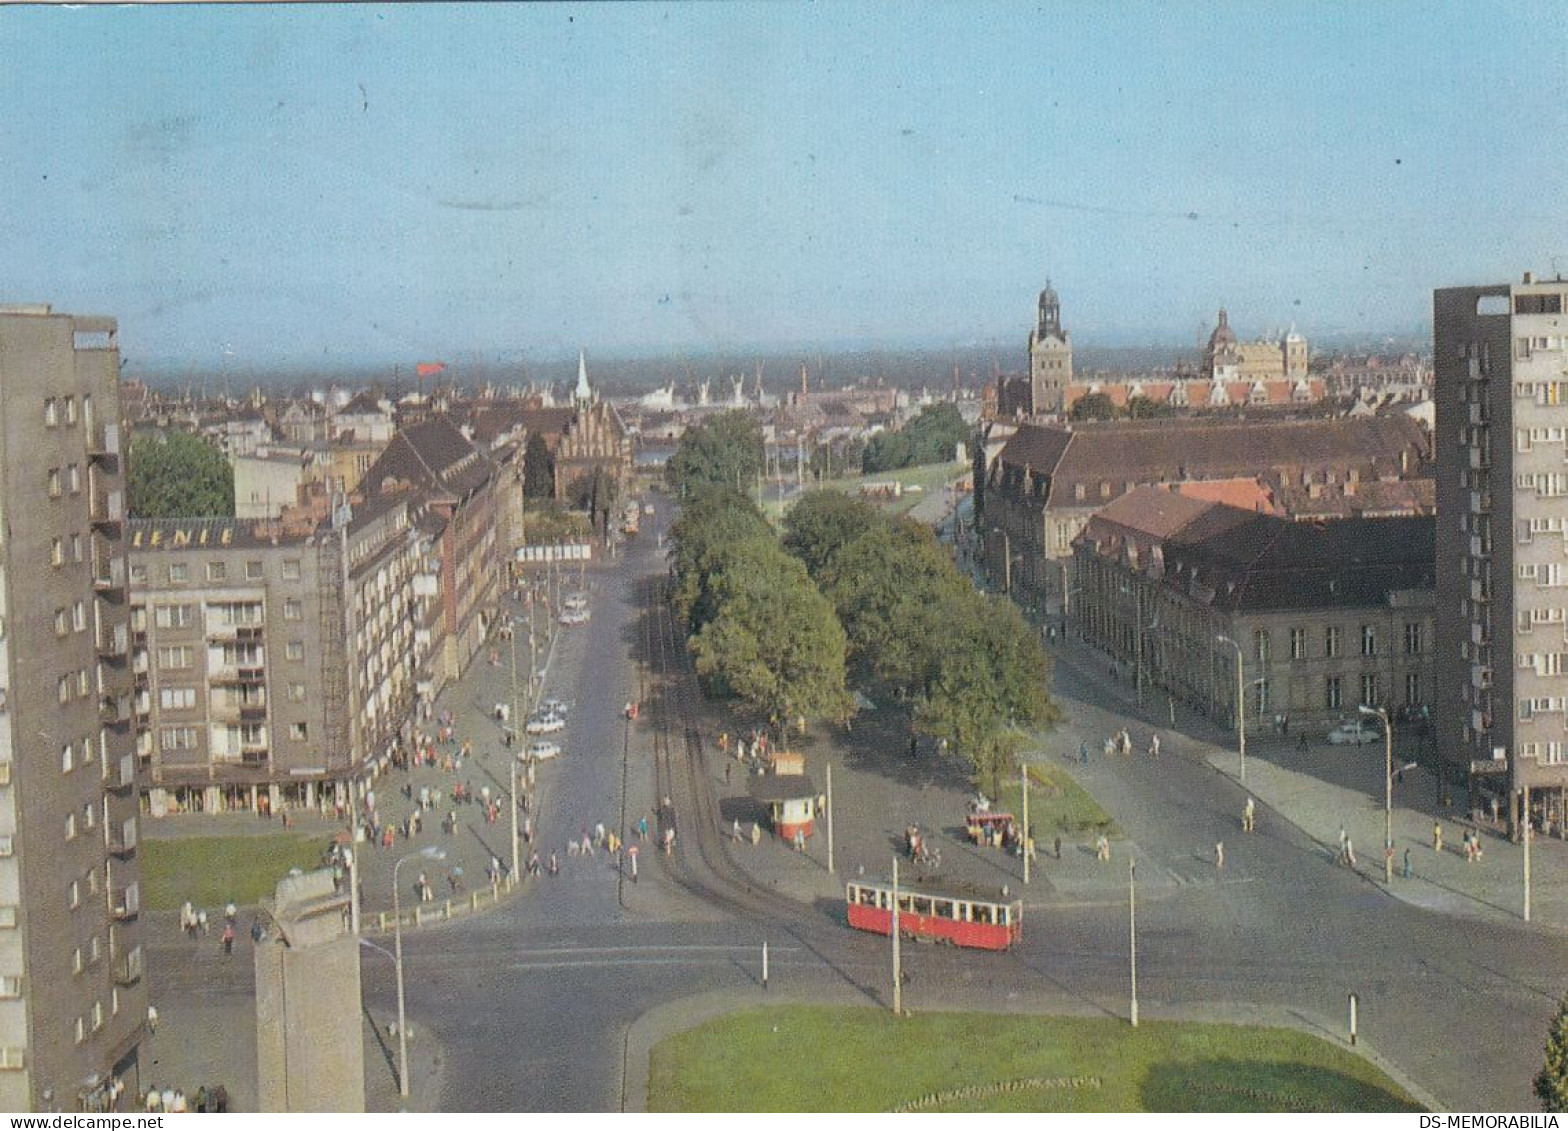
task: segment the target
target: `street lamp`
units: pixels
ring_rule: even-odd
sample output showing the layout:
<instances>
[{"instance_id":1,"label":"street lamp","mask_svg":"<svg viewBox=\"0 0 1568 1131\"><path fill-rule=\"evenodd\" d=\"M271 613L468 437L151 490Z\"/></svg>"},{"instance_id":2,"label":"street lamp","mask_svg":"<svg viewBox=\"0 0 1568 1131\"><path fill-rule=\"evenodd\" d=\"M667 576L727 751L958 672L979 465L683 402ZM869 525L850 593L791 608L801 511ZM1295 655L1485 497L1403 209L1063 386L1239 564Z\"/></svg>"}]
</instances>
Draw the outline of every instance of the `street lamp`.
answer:
<instances>
[{"instance_id":1,"label":"street lamp","mask_svg":"<svg viewBox=\"0 0 1568 1131\"><path fill-rule=\"evenodd\" d=\"M445 858L446 853L441 847L432 845L403 857L394 864L393 878L395 949L394 957L396 977L398 1019L399 1059L399 1091L402 1098L409 1098L409 1080L406 1015L401 933L399 870L408 861L416 859L440 860Z\"/></svg>"},{"instance_id":2,"label":"street lamp","mask_svg":"<svg viewBox=\"0 0 1568 1131\"><path fill-rule=\"evenodd\" d=\"M1391 801L1393 774L1392 759L1392 742L1390 722L1385 709L1363 705L1358 706L1358 712L1364 716L1380 718L1384 730L1386 762L1385 786L1385 883L1391 883L1393 876L1393 843L1392 832Z\"/></svg>"},{"instance_id":3,"label":"street lamp","mask_svg":"<svg viewBox=\"0 0 1568 1131\"><path fill-rule=\"evenodd\" d=\"M1225 635L1216 635L1216 642L1228 644L1234 648L1236 653L1236 716L1240 764L1239 781L1245 785L1245 754L1244 699L1243 652L1241 646L1236 641Z\"/></svg>"}]
</instances>

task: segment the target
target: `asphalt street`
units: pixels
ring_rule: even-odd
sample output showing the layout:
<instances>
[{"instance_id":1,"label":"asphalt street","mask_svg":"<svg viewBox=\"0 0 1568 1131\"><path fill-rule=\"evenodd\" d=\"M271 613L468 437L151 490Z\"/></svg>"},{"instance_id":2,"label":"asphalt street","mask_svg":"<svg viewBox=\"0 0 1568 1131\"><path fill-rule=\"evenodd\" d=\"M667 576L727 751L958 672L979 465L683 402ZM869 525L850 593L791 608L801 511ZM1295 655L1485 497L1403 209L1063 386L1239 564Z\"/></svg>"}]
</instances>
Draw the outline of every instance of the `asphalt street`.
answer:
<instances>
[{"instance_id":1,"label":"asphalt street","mask_svg":"<svg viewBox=\"0 0 1568 1131\"><path fill-rule=\"evenodd\" d=\"M1245 794L1203 760L1211 746L1167 734L1161 759L1102 759L1098 743L1121 725L1148 734L1102 674L1068 661L1058 663L1056 692L1071 720L1048 741L1044 756L1064 759L1085 740L1095 752L1087 766L1068 766L1125 830L1110 865L1100 865L1071 843L1060 862L1042 860L1027 891L1025 941L1006 956L906 946L910 1009L1047 1009L1125 1016L1128 1006L1127 858L1139 860L1138 974L1141 1015L1293 1024L1342 1041L1349 993L1359 994L1362 1042L1414 1087L1448 1109L1532 1110L1529 1087L1561 981L1563 938L1550 930L1460 920L1403 904L1326 857L1321 846L1277 813L1261 812L1258 832L1244 839L1237 825ZM564 756L540 770L550 806L538 829L540 852L558 851L561 869L491 912L406 935L409 1010L431 1067L413 1103L443 1110L606 1111L637 1100L645 1067L629 1039L638 1018L657 1008L678 1025L681 1000L719 992L742 1004L769 1000L760 983L760 945L769 945L772 990L880 1004L888 998L887 942L844 927L839 878L826 875L819 836L805 857L772 844L732 846L719 819L683 821L675 859L664 861L651 843L640 846L637 882L603 855L567 856L565 842L600 823L630 834L655 805L657 741L647 714L629 725L623 704L664 694L648 656L642 581L666 571L656 539L671 517L663 509L616 561L591 572L593 619L561 634L546 691L573 703ZM913 815L935 829L962 813L963 791L950 775L820 742L812 756L840 775L839 872L890 857L890 837ZM158 975L160 1000L234 1011L236 1025L248 1024L249 964L203 964ZM724 718L709 713L692 728L707 735L690 787L733 797L712 742ZM394 998L389 963L364 966L367 1009L376 1019L391 1016ZM949 867L1008 882L1017 861L968 858L955 840ZM854 741L870 743L874 728L857 724ZM1218 841L1227 845L1223 872L1213 861Z\"/></svg>"}]
</instances>

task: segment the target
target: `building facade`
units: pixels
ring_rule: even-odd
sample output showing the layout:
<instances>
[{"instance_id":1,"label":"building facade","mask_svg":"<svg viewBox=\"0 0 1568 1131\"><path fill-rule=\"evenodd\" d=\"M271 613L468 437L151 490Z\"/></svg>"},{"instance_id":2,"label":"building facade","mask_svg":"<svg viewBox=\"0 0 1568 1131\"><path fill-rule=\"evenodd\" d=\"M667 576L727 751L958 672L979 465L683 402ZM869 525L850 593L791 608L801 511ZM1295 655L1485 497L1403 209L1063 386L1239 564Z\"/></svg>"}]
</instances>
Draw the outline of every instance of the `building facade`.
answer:
<instances>
[{"instance_id":1,"label":"building facade","mask_svg":"<svg viewBox=\"0 0 1568 1131\"><path fill-rule=\"evenodd\" d=\"M978 523L982 563L993 582L1044 612L1061 616L1070 602L1073 543L1096 510L1140 486L1243 477L1255 480L1291 513L1290 500L1303 495L1320 515L1336 500L1341 514L1354 514L1369 494L1380 513L1388 513L1389 485L1430 475L1430 441L1417 423L1400 415L1348 420L1269 420L1265 421L1153 420L1065 426L1021 425L989 466ZM1411 509L1419 510L1419 499L1412 495Z\"/></svg>"},{"instance_id":2,"label":"building facade","mask_svg":"<svg viewBox=\"0 0 1568 1131\"><path fill-rule=\"evenodd\" d=\"M139 847L124 536L125 481L119 422L117 325L111 319L74 317L39 307L0 307L0 531L0 878L0 1108L10 1111L68 1110L100 1103L113 1076L135 1085L134 1070L147 1007L140 916Z\"/></svg>"},{"instance_id":3,"label":"building facade","mask_svg":"<svg viewBox=\"0 0 1568 1131\"><path fill-rule=\"evenodd\" d=\"M286 808L326 808L346 801L349 784L384 761L415 708L421 605L434 598L434 584L424 583L424 599L414 592L426 560L404 496L389 496L338 511L327 524L291 530L278 523L215 519L134 522L131 530L132 635L138 753L145 759L148 812L156 817L179 811L270 813Z\"/></svg>"},{"instance_id":4,"label":"building facade","mask_svg":"<svg viewBox=\"0 0 1568 1131\"><path fill-rule=\"evenodd\" d=\"M1108 506L1093 518L1075 543L1080 594L1072 618L1074 629L1121 664L1142 693L1158 703L1168 698L1235 726L1237 651L1228 641L1240 645L1246 720L1248 733L1322 733L1366 705L1386 709L1394 720L1418 723L1428 718L1436 683L1434 518L1360 518L1304 523L1192 498L1158 487L1144 487Z\"/></svg>"},{"instance_id":5,"label":"building facade","mask_svg":"<svg viewBox=\"0 0 1568 1131\"><path fill-rule=\"evenodd\" d=\"M1568 281L1538 282L1526 274L1521 284L1436 290L1434 297L1436 434L1443 439L1438 453L1439 603L1445 614L1439 624L1438 748L1451 782L1467 781L1472 803L1487 795L1499 796L1516 820L1527 788L1535 816L1561 830L1568 777L1568 560L1568 469Z\"/></svg>"}]
</instances>

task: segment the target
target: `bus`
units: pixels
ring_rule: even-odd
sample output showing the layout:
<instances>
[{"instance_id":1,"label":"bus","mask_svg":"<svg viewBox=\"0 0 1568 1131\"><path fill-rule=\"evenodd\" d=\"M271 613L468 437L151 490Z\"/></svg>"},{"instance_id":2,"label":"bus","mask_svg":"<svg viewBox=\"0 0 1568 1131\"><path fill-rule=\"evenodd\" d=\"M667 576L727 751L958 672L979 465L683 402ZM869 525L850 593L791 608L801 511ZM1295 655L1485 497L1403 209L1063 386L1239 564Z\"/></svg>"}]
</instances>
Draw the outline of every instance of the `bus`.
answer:
<instances>
[{"instance_id":1,"label":"bus","mask_svg":"<svg viewBox=\"0 0 1568 1131\"><path fill-rule=\"evenodd\" d=\"M963 947L1002 951L1022 937L1022 901L1004 895L999 898L982 888L922 879L914 886L898 885L899 927L901 935L943 941ZM845 885L848 920L850 927L884 935L891 935L893 885L885 880L859 879Z\"/></svg>"}]
</instances>

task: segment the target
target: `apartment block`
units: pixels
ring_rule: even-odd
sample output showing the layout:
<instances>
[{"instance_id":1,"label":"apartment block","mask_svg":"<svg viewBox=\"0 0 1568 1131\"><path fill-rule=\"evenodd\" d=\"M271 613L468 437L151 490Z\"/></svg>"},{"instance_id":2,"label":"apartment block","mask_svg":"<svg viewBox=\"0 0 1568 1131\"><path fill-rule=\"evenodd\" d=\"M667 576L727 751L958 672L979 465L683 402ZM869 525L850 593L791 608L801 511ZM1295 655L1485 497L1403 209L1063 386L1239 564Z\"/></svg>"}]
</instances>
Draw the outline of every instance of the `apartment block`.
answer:
<instances>
[{"instance_id":1,"label":"apartment block","mask_svg":"<svg viewBox=\"0 0 1568 1131\"><path fill-rule=\"evenodd\" d=\"M125 480L119 420L117 326L113 319L56 314L48 306L0 307L0 754L0 1110L73 1110L103 1103L108 1082L117 1077L133 1087L147 1004L140 922L137 774L132 719L128 592L124 544Z\"/></svg>"},{"instance_id":2,"label":"apartment block","mask_svg":"<svg viewBox=\"0 0 1568 1131\"><path fill-rule=\"evenodd\" d=\"M1536 819L1561 831L1568 776L1568 313L1568 281L1537 281L1527 273L1521 283L1436 290L1434 297L1435 381L1439 524L1438 591L1438 745L1451 784L1467 782L1471 805L1497 795L1517 822L1527 789Z\"/></svg>"}]
</instances>

